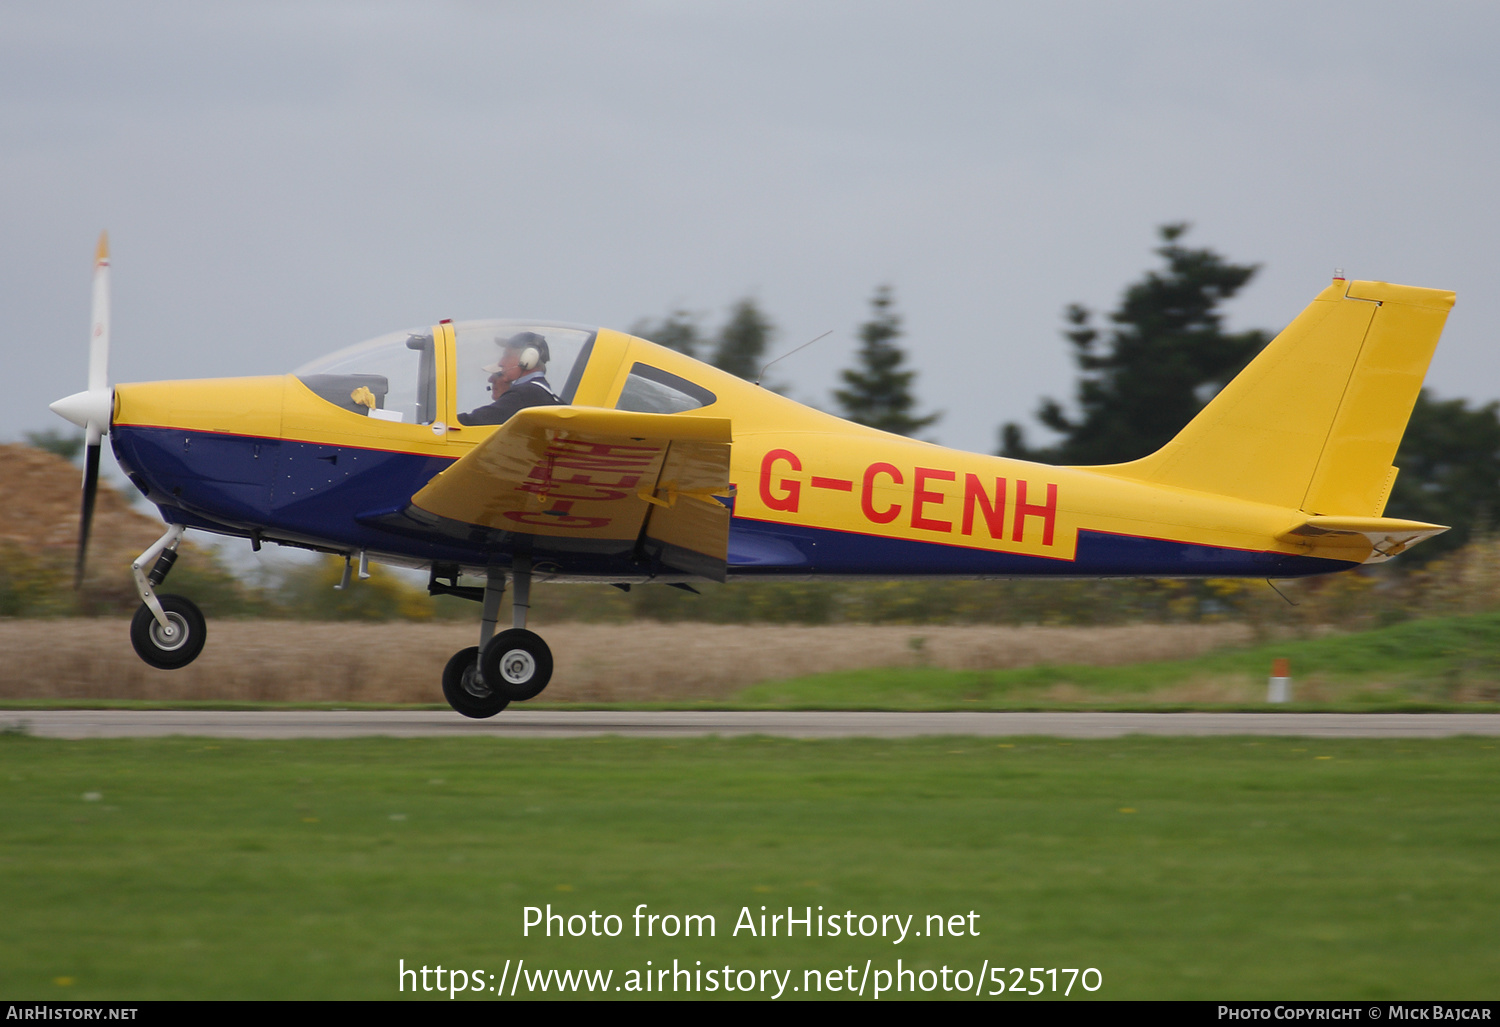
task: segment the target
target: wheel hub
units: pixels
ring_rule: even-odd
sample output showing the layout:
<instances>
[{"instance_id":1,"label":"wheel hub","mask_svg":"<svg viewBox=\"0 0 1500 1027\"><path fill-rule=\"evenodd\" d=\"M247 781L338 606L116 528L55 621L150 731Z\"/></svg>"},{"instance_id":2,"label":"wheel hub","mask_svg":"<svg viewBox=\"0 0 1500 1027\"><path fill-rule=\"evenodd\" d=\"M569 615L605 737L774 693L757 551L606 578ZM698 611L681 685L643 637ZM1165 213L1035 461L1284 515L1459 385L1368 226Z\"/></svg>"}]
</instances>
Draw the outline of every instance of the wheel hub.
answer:
<instances>
[{"instance_id":1,"label":"wheel hub","mask_svg":"<svg viewBox=\"0 0 1500 1027\"><path fill-rule=\"evenodd\" d=\"M489 698L492 694L492 690L483 681L476 666L470 665L463 673L461 680L463 691L476 698L483 699Z\"/></svg>"},{"instance_id":2,"label":"wheel hub","mask_svg":"<svg viewBox=\"0 0 1500 1027\"><path fill-rule=\"evenodd\" d=\"M508 684L521 685L530 681L536 672L536 662L531 653L521 649L515 649L505 652L500 661L501 673Z\"/></svg>"},{"instance_id":3,"label":"wheel hub","mask_svg":"<svg viewBox=\"0 0 1500 1027\"><path fill-rule=\"evenodd\" d=\"M187 640L186 620L176 612L168 612L166 616L167 624L163 625L158 621L153 621L150 630L151 639L158 648L164 651L174 651L182 647Z\"/></svg>"}]
</instances>

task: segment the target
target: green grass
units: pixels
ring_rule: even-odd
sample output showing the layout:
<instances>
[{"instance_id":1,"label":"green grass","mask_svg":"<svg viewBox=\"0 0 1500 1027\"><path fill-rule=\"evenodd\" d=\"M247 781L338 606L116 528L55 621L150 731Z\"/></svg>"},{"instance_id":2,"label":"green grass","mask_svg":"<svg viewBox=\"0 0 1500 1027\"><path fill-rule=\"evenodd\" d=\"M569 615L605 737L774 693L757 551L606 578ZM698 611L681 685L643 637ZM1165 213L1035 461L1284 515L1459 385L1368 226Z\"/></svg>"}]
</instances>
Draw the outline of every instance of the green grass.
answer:
<instances>
[{"instance_id":1,"label":"green grass","mask_svg":"<svg viewBox=\"0 0 1500 1027\"><path fill-rule=\"evenodd\" d=\"M863 968L1009 967L1098 967L1105 998L1493 998L1500 975L1500 876L1493 871L1500 834L1499 752L1492 740L1125 739L1093 742L956 738L893 741L392 739L252 742L156 739L67 742L0 734L0 999L395 998L398 963L500 971L509 958L536 968L645 969L645 962L756 969ZM979 938L765 939L730 934L741 907L885 914L978 914ZM622 938L522 938L522 907L547 905L567 913L616 913L627 919ZM641 902L657 913L714 913L719 933L703 940L630 938L629 913Z\"/></svg>"},{"instance_id":2,"label":"green grass","mask_svg":"<svg viewBox=\"0 0 1500 1027\"><path fill-rule=\"evenodd\" d=\"M735 697L738 708L951 710L956 709L1262 710L1311 711L1447 711L1500 712L1500 612L1470 616L1412 621L1373 631L1312 639L1289 640L1243 649L1225 650L1188 659L1104 667L1043 665L1012 670L962 671L917 667L823 674L753 686ZM1267 679L1274 657L1289 658L1296 702L1271 708L1265 702Z\"/></svg>"}]
</instances>

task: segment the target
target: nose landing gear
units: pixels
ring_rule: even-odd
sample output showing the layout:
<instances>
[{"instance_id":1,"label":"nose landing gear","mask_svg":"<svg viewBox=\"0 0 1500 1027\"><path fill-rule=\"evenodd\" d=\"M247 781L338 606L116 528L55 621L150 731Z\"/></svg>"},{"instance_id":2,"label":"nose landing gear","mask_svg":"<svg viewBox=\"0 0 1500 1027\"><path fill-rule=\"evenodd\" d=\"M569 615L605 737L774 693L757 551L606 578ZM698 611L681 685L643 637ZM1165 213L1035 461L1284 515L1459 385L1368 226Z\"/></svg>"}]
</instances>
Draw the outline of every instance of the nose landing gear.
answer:
<instances>
[{"instance_id":1,"label":"nose landing gear","mask_svg":"<svg viewBox=\"0 0 1500 1027\"><path fill-rule=\"evenodd\" d=\"M198 606L184 596L168 594L157 595L154 588L162 583L175 562L184 527L175 524L132 564L132 572L143 603L133 617L131 628L132 645L140 658L149 665L161 669L176 669L190 664L201 652L206 640L206 621ZM143 569L149 564L153 565L148 573Z\"/></svg>"}]
</instances>

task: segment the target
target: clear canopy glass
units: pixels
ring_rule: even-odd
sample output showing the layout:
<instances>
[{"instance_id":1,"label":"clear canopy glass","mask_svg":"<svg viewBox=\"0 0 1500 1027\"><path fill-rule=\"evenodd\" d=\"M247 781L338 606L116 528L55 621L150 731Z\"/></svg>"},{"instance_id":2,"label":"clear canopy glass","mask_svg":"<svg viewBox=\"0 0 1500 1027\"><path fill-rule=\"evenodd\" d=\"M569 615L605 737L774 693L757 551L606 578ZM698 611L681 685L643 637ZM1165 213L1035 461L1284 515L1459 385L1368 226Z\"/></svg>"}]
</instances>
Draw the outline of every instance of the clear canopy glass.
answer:
<instances>
[{"instance_id":1,"label":"clear canopy glass","mask_svg":"<svg viewBox=\"0 0 1500 1027\"><path fill-rule=\"evenodd\" d=\"M493 401L489 380L507 344L516 339L518 344L537 349L540 362L536 368L550 389L564 403L572 403L596 329L584 326L514 321L488 320L455 323L457 387L456 410L466 414Z\"/></svg>"},{"instance_id":2,"label":"clear canopy glass","mask_svg":"<svg viewBox=\"0 0 1500 1027\"><path fill-rule=\"evenodd\" d=\"M423 328L387 334L340 350L299 367L293 373L321 397L350 411L383 420L428 425L437 419L439 387L432 329ZM489 378L507 342L529 332L525 341L538 350L538 367L551 390L566 404L572 401L597 329L577 325L499 320L455 322L456 356L456 410L466 413L491 402Z\"/></svg>"}]
</instances>

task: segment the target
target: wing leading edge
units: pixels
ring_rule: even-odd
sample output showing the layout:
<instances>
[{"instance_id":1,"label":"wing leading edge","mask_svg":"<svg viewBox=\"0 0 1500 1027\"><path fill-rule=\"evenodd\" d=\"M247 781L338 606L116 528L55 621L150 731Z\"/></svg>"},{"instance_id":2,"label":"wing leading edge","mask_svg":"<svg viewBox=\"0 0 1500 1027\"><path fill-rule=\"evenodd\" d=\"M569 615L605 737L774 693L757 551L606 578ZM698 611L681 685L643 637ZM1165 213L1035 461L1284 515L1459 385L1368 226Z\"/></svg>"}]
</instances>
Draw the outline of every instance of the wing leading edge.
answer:
<instances>
[{"instance_id":1,"label":"wing leading edge","mask_svg":"<svg viewBox=\"0 0 1500 1027\"><path fill-rule=\"evenodd\" d=\"M730 419L676 414L653 414L582 407L551 406L524 409L413 496L411 504L431 515L508 534L533 536L539 548L599 548L632 547L643 557L675 571L718 581L725 580L730 511L717 497L729 496Z\"/></svg>"}]
</instances>

